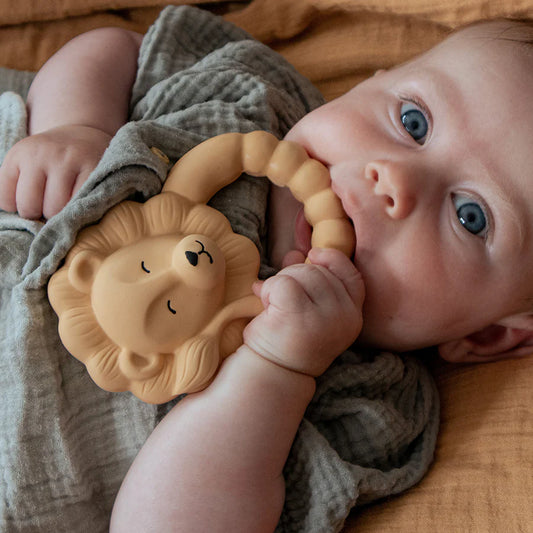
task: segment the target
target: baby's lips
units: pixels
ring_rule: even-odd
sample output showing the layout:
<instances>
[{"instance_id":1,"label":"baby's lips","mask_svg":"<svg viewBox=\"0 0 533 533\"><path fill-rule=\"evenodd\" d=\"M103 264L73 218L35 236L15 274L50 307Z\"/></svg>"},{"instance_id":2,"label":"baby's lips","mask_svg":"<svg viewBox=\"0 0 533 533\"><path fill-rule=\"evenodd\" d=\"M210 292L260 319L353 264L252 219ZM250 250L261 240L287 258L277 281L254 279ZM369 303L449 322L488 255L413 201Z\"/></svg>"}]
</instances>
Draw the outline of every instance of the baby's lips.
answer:
<instances>
[{"instance_id":1,"label":"baby's lips","mask_svg":"<svg viewBox=\"0 0 533 533\"><path fill-rule=\"evenodd\" d=\"M344 215L344 218L337 222L338 229L339 233L338 240L342 245L338 248L345 252L351 259L355 258L357 239L357 232L352 220L345 211L341 199L335 194L338 200Z\"/></svg>"},{"instance_id":2,"label":"baby's lips","mask_svg":"<svg viewBox=\"0 0 533 533\"><path fill-rule=\"evenodd\" d=\"M337 195L332 186L329 170L323 166L322 167L327 175L328 185L322 189L319 189L306 200L305 205L305 214L307 219L313 227L311 247L332 248L337 249L347 256L351 258L354 254L356 242L356 236L354 227L344 208L342 201Z\"/></svg>"},{"instance_id":3,"label":"baby's lips","mask_svg":"<svg viewBox=\"0 0 533 533\"><path fill-rule=\"evenodd\" d=\"M355 259L357 244L357 232L354 225L352 220L348 218L347 219L349 222L351 229L353 241L353 248L352 259Z\"/></svg>"},{"instance_id":4,"label":"baby's lips","mask_svg":"<svg viewBox=\"0 0 533 533\"><path fill-rule=\"evenodd\" d=\"M343 251L346 255L354 260L357 241L357 232L352 220L345 211L343 203L340 197L336 193L332 187L331 189L338 203L343 218L339 219L335 219L331 221L334 229L332 229L333 239L335 243L334 247Z\"/></svg>"},{"instance_id":5,"label":"baby's lips","mask_svg":"<svg viewBox=\"0 0 533 533\"><path fill-rule=\"evenodd\" d=\"M354 257L356 245L356 233L353 225L350 219L346 217L340 217L321 221L313 227L312 247L331 248L338 250L351 259Z\"/></svg>"},{"instance_id":6,"label":"baby's lips","mask_svg":"<svg viewBox=\"0 0 533 533\"><path fill-rule=\"evenodd\" d=\"M287 186L295 199L303 204L297 213L294 223L294 248L306 256L312 247L335 248L351 258L354 254L356 241L354 228L344 209L342 202L333 189L329 165L315 157L307 148L294 142L288 141L281 152L289 163L290 173L279 183L274 179L275 184ZM281 159L276 151L272 159Z\"/></svg>"}]
</instances>

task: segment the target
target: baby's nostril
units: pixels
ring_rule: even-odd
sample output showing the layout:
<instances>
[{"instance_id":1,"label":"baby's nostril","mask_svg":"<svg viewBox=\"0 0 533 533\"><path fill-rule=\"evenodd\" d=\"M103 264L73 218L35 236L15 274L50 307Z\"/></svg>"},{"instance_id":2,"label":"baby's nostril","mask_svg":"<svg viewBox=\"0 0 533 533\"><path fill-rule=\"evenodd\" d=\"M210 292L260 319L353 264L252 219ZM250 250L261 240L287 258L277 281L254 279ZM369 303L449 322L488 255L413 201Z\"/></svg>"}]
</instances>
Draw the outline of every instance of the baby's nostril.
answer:
<instances>
[{"instance_id":1,"label":"baby's nostril","mask_svg":"<svg viewBox=\"0 0 533 533\"><path fill-rule=\"evenodd\" d=\"M186 257L189 263L193 266L197 266L198 262L198 254L195 252L190 251L186 251L185 254Z\"/></svg>"},{"instance_id":2,"label":"baby's nostril","mask_svg":"<svg viewBox=\"0 0 533 533\"><path fill-rule=\"evenodd\" d=\"M388 207L393 208L395 204L395 202L393 198L389 196L388 195L387 200Z\"/></svg>"},{"instance_id":3,"label":"baby's nostril","mask_svg":"<svg viewBox=\"0 0 533 533\"><path fill-rule=\"evenodd\" d=\"M366 178L371 180L377 183L379 180L379 175L376 169L374 168L367 169L366 174Z\"/></svg>"}]
</instances>

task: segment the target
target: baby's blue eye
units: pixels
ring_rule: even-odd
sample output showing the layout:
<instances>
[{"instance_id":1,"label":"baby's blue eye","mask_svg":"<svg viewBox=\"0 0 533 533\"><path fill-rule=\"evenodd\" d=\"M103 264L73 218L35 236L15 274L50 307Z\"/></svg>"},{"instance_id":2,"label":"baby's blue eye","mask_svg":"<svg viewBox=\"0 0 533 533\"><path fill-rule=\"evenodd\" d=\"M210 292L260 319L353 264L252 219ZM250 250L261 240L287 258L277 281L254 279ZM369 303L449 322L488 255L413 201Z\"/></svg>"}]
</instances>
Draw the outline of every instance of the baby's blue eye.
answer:
<instances>
[{"instance_id":1,"label":"baby's blue eye","mask_svg":"<svg viewBox=\"0 0 533 533\"><path fill-rule=\"evenodd\" d=\"M487 219L484 210L479 204L469 197L458 195L453 195L453 201L459 221L467 231L475 235L483 237L485 236L488 229Z\"/></svg>"},{"instance_id":2,"label":"baby's blue eye","mask_svg":"<svg viewBox=\"0 0 533 533\"><path fill-rule=\"evenodd\" d=\"M402 124L409 135L419 144L424 144L429 128L427 119L424 113L412 102L404 102L400 109L400 115Z\"/></svg>"}]
</instances>

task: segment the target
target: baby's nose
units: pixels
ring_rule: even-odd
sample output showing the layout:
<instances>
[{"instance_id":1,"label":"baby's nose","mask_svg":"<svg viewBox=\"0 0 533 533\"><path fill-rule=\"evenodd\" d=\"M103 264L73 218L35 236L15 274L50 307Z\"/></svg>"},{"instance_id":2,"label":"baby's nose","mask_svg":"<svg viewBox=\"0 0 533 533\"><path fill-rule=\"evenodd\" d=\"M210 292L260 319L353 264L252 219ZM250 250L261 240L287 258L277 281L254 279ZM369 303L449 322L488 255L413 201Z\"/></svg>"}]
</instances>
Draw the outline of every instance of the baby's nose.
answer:
<instances>
[{"instance_id":1,"label":"baby's nose","mask_svg":"<svg viewBox=\"0 0 533 533\"><path fill-rule=\"evenodd\" d=\"M386 213L393 219L402 219L408 216L415 206L415 194L413 181L406 168L402 165L398 163L384 160L378 160L367 164L365 170L365 177L373 182L374 193L379 196L384 196L385 209Z\"/></svg>"}]
</instances>

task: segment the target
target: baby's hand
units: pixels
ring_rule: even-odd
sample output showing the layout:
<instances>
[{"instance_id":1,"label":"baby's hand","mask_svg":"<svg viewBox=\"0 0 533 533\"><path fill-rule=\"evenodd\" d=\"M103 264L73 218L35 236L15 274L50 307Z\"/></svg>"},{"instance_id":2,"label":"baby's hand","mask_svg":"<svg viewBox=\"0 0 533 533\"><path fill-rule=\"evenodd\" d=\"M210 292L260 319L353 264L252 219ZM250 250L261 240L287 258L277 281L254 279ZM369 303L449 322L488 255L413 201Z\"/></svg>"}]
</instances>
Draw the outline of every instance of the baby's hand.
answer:
<instances>
[{"instance_id":1,"label":"baby's hand","mask_svg":"<svg viewBox=\"0 0 533 533\"><path fill-rule=\"evenodd\" d=\"M0 169L0 209L11 212L17 211L23 218L38 219L42 216L47 219L58 213L78 190L98 163L111 139L110 135L95 128L77 125L69 125L56 128L24 138L13 146L7 154Z\"/></svg>"},{"instance_id":2,"label":"baby's hand","mask_svg":"<svg viewBox=\"0 0 533 533\"><path fill-rule=\"evenodd\" d=\"M312 249L309 254L310 264L297 264L289 266L264 282L255 286L254 290L261 299L266 309L250 322L244 332L244 343L258 354L284 367L314 376L322 374L337 356L352 344L359 334L362 326L362 308L364 297L364 285L361 276L350 259L336 249Z\"/></svg>"}]
</instances>

